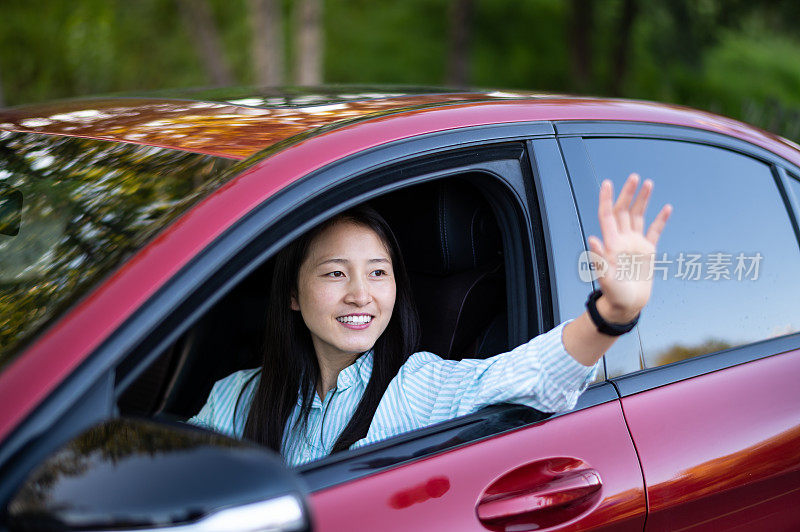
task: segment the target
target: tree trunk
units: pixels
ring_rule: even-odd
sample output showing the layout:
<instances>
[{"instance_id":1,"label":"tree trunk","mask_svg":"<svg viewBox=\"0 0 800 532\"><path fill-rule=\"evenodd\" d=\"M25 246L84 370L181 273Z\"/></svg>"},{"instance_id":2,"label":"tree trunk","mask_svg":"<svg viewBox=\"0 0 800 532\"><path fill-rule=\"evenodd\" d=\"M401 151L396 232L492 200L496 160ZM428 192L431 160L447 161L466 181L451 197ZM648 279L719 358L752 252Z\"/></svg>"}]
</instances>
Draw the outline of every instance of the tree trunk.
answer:
<instances>
[{"instance_id":1,"label":"tree trunk","mask_svg":"<svg viewBox=\"0 0 800 532\"><path fill-rule=\"evenodd\" d=\"M300 85L316 85L322 83L322 56L323 52L322 19L322 0L298 0L295 7L295 13L296 57L294 74L296 83Z\"/></svg>"},{"instance_id":2,"label":"tree trunk","mask_svg":"<svg viewBox=\"0 0 800 532\"><path fill-rule=\"evenodd\" d=\"M185 24L187 25L193 36L196 49L210 78L213 85L218 86L229 85L233 83L233 79L224 55L221 43L209 4L207 0L177 0L180 12Z\"/></svg>"},{"instance_id":3,"label":"tree trunk","mask_svg":"<svg viewBox=\"0 0 800 532\"><path fill-rule=\"evenodd\" d=\"M625 0L623 4L617 35L617 41L612 63L613 67L612 77L610 85L610 94L614 96L620 96L628 73L628 64L630 55L632 36L632 29L638 10L638 4L636 0Z\"/></svg>"},{"instance_id":4,"label":"tree trunk","mask_svg":"<svg viewBox=\"0 0 800 532\"><path fill-rule=\"evenodd\" d=\"M567 36L569 40L571 61L571 69L574 87L580 92L588 90L593 81L591 43L591 39L593 27L593 0L572 0L571 29Z\"/></svg>"},{"instance_id":5,"label":"tree trunk","mask_svg":"<svg viewBox=\"0 0 800 532\"><path fill-rule=\"evenodd\" d=\"M252 56L256 82L259 86L276 86L284 84L284 48L282 19L279 0L249 0L249 7L252 38Z\"/></svg>"},{"instance_id":6,"label":"tree trunk","mask_svg":"<svg viewBox=\"0 0 800 532\"><path fill-rule=\"evenodd\" d=\"M469 66L471 37L471 25L473 9L473 0L452 0L450 4L449 17L449 43L447 73L447 84L456 87L467 87L470 82Z\"/></svg>"}]
</instances>

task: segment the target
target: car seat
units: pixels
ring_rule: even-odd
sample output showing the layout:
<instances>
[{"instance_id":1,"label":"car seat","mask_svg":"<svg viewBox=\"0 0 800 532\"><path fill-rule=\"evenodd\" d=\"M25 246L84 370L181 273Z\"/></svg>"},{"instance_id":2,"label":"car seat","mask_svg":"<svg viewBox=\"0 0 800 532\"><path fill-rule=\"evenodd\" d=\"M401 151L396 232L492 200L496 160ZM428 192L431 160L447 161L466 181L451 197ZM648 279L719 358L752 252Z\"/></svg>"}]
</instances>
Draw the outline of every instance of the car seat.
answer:
<instances>
[{"instance_id":1,"label":"car seat","mask_svg":"<svg viewBox=\"0 0 800 532\"><path fill-rule=\"evenodd\" d=\"M419 349L432 352L444 358L457 359L471 357L483 358L504 351L507 346L507 329L505 287L501 234L495 217L487 201L472 184L460 179L448 179L398 191L375 202L375 206L385 217L393 229L400 245L409 274L420 318L422 333Z\"/></svg>"}]
</instances>

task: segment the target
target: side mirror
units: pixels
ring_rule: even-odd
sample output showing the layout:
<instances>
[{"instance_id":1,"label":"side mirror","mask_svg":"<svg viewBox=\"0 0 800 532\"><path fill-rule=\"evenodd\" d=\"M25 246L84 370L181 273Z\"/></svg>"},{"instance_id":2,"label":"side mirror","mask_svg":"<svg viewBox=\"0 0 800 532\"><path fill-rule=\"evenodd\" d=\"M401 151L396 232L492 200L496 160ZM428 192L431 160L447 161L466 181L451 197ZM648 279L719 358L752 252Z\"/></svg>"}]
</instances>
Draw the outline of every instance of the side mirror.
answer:
<instances>
[{"instance_id":1,"label":"side mirror","mask_svg":"<svg viewBox=\"0 0 800 532\"><path fill-rule=\"evenodd\" d=\"M262 448L189 426L156 423L144 420L119 419L106 422L91 429L72 441L37 468L24 483L7 507L9 530L41 531L62 530L95 530L254 531L309 531L310 525L304 487L274 453Z\"/></svg>"}]
</instances>

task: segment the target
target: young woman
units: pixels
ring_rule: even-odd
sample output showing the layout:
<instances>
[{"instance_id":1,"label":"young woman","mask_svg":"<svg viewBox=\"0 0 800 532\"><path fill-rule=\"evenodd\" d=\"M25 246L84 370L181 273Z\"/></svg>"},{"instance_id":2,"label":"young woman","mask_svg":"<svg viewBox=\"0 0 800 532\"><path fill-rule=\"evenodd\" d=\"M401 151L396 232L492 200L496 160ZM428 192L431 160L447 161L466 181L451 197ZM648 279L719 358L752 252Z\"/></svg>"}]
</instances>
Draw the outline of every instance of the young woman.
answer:
<instances>
[{"instance_id":1,"label":"young woman","mask_svg":"<svg viewBox=\"0 0 800 532\"><path fill-rule=\"evenodd\" d=\"M616 279L617 256L642 254L645 273L672 207L666 204L645 234L644 215L653 184L648 180L634 199L639 177L631 174L614 205L611 181L602 182L598 215L603 239L589 237L590 250L604 258L610 268L599 280L602 295L594 293L587 304L587 311L509 352L485 359L444 360L429 352L413 353L418 335L417 318L398 245L386 222L373 210L362 206L331 218L277 254L266 324L266 346L262 368L239 371L215 383L205 407L189 422L266 445L281 453L289 465L301 464L341 450L370 443L470 412L497 402L516 402L548 413L571 409L593 376L597 362L620 334L631 329L649 298L653 281L649 277Z\"/></svg>"}]
</instances>

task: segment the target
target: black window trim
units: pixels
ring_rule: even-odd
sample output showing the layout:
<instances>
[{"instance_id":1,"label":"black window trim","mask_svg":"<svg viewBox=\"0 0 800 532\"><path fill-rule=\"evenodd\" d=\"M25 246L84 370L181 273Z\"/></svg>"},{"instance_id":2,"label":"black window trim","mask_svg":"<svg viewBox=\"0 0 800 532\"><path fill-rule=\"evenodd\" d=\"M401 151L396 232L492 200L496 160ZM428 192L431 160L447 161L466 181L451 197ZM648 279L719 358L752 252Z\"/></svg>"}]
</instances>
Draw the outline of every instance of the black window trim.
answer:
<instances>
[{"instance_id":1,"label":"black window trim","mask_svg":"<svg viewBox=\"0 0 800 532\"><path fill-rule=\"evenodd\" d=\"M800 176L800 167L765 149L728 135L690 127L638 122L598 121L567 121L554 123L558 138L564 152L579 212L590 213L588 200L594 201L599 185L583 142L583 138L643 138L682 141L724 149L744 155L769 165L793 227L799 246L800 238L799 215L797 199L789 188L787 170ZM621 398L687 379L776 355L800 348L800 332L786 336L763 340L692 358L667 365L645 369L609 379L618 389ZM576 173L590 172L592 179L574 179ZM639 335L638 326L635 330Z\"/></svg>"},{"instance_id":2,"label":"black window trim","mask_svg":"<svg viewBox=\"0 0 800 532\"><path fill-rule=\"evenodd\" d=\"M800 223L797 221L800 216L800 198L798 198L790 184L790 180L800 183L800 178L795 178L790 175L784 166L778 165L773 165L773 171L778 181L779 189L784 202L789 210L792 227L800 246Z\"/></svg>"},{"instance_id":3,"label":"black window trim","mask_svg":"<svg viewBox=\"0 0 800 532\"><path fill-rule=\"evenodd\" d=\"M528 146L534 179L532 196L546 199L537 206L540 217L532 223L542 225L545 238L544 247L548 263L549 283L551 290L551 303L553 310L553 325L578 316L584 312L584 303L591 289L575 275L578 256L587 249L584 230L580 218L561 149L555 138L530 139ZM604 381L607 377L605 356L600 361L601 369L599 375Z\"/></svg>"},{"instance_id":4,"label":"black window trim","mask_svg":"<svg viewBox=\"0 0 800 532\"><path fill-rule=\"evenodd\" d=\"M330 195L330 187L336 182L337 190L341 190L341 175L360 176L376 168L446 152L466 153L472 148L514 142L520 146L520 167L524 156L524 142L533 138L553 137L554 131L550 122L531 122L476 127L418 136L370 149L334 163L297 181L269 198L218 238L188 264L152 297L111 336L98 347L6 440L0 450L0 467L7 464L10 457L25 454L24 449L34 442L48 444L50 431L46 429L59 423L64 413L70 410L80 396L97 383L107 380L110 372L138 348L148 353L140 362L143 366L152 361L165 346L176 340L182 323L195 321L219 298L264 260L243 252L256 249L251 243L290 212L312 192ZM306 224L289 232L260 252L266 256L312 225L332 214L330 209L318 212L309 212ZM201 286L210 286L212 275L225 280L213 289L217 298L196 306L190 311L177 312L179 308L188 304L187 294L199 294ZM616 394L603 386L594 388L603 390L585 394L592 404L582 401L580 409L616 399ZM65 437L78 435L89 424L76 422L64 431ZM339 211L369 198L359 194L339 206ZM522 208L525 219L529 219L528 204L521 196L515 202ZM372 197L391 191L391 187L375 188L367 196ZM113 403L109 402L102 407L110 417L116 416ZM234 257L242 257L238 263L247 262L249 266L230 269ZM407 179L393 187L407 186L426 179ZM464 174L467 164L450 173ZM520 196L520 189L509 185L510 189ZM320 185L320 179L327 179L328 187ZM145 338L149 339L147 346L143 344Z\"/></svg>"}]
</instances>

